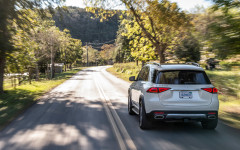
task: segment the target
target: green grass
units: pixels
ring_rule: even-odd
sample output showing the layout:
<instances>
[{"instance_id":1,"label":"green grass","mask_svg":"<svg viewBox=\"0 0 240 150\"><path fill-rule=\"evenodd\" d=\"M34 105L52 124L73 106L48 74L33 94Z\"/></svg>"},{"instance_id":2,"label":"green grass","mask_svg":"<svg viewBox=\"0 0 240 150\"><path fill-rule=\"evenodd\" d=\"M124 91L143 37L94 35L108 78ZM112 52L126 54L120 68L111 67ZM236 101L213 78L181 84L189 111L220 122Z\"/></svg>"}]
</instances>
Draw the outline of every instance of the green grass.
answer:
<instances>
[{"instance_id":1,"label":"green grass","mask_svg":"<svg viewBox=\"0 0 240 150\"><path fill-rule=\"evenodd\" d=\"M55 78L53 80L49 80L33 81L32 84L26 83L17 87L16 89L10 87L6 89L4 94L0 94L0 129L1 129L15 118L30 106L45 93L49 91L53 88L62 83L81 70L79 69L76 69L69 71L59 74L57 74Z\"/></svg>"},{"instance_id":2,"label":"green grass","mask_svg":"<svg viewBox=\"0 0 240 150\"><path fill-rule=\"evenodd\" d=\"M234 71L206 71L206 72L209 77L211 81L214 85L215 86L219 89L220 94L225 95L225 97L222 97L221 100L226 101L228 101L228 97L227 99L226 95L237 97L240 97L240 70L236 70Z\"/></svg>"},{"instance_id":3,"label":"green grass","mask_svg":"<svg viewBox=\"0 0 240 150\"><path fill-rule=\"evenodd\" d=\"M220 102L220 108L219 115L221 119L229 125L238 128L240 128L240 70L235 70L233 71L206 71L212 83L219 91L218 93Z\"/></svg>"},{"instance_id":4,"label":"green grass","mask_svg":"<svg viewBox=\"0 0 240 150\"><path fill-rule=\"evenodd\" d=\"M220 102L219 117L221 119L227 124L230 126L240 129L240 70L238 69L239 70L229 71L206 71L212 83L219 91L218 93ZM135 63L125 63L121 64L114 64L113 67L107 69L107 72L108 71L113 74L120 78L121 78L127 81L130 76L137 76L137 75L141 68L141 65L137 66L136 65Z\"/></svg>"},{"instance_id":5,"label":"green grass","mask_svg":"<svg viewBox=\"0 0 240 150\"><path fill-rule=\"evenodd\" d=\"M119 64L121 63L115 63L113 66L113 67L107 69L107 71L111 72L111 73L120 78L124 79L124 80L129 82L129 77L132 76L136 76L136 78L138 74L141 69L141 65L140 63L137 67L136 64L137 63L125 63Z\"/></svg>"}]
</instances>

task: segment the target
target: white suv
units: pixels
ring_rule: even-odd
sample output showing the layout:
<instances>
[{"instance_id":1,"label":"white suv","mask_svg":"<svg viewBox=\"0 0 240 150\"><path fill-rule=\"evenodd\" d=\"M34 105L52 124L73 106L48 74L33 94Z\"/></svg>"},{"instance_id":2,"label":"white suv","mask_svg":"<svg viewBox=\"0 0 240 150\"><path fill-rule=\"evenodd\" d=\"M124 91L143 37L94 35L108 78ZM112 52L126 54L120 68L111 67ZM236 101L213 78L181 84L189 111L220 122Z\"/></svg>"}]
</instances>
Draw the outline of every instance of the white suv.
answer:
<instances>
[{"instance_id":1,"label":"white suv","mask_svg":"<svg viewBox=\"0 0 240 150\"><path fill-rule=\"evenodd\" d=\"M179 64L165 64L161 65L157 63L149 63L143 67L138 75L137 79L133 76L129 78L130 81L134 81L130 86L128 93L128 111L130 115L137 114L139 115L139 124L140 128L145 129L150 128L152 122L157 121L182 121L186 122L191 121L200 121L203 128L210 129L215 129L217 125L218 121L218 115L219 103L218 99L217 90L211 83L204 70L197 63Z\"/></svg>"}]
</instances>

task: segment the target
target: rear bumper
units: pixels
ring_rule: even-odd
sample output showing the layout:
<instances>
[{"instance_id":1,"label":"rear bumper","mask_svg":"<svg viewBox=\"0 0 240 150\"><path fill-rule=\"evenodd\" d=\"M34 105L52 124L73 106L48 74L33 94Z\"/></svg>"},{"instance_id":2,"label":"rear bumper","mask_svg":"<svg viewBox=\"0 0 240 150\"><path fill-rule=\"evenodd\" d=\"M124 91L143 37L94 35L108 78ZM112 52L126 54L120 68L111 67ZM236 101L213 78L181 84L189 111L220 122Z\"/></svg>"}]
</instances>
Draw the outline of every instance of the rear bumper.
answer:
<instances>
[{"instance_id":1,"label":"rear bumper","mask_svg":"<svg viewBox=\"0 0 240 150\"><path fill-rule=\"evenodd\" d=\"M150 119L156 121L172 121L176 120L181 121L200 121L209 120L213 120L218 118L218 112L216 111L153 111L149 113L148 112L147 117Z\"/></svg>"}]
</instances>

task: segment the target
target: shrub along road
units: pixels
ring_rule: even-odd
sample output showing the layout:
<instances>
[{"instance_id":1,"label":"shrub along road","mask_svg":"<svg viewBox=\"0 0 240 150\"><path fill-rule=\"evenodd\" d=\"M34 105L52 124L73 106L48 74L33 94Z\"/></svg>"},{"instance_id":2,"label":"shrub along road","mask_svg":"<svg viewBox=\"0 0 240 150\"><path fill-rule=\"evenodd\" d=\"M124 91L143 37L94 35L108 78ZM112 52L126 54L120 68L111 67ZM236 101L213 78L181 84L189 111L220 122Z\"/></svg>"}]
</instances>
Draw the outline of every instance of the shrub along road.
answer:
<instances>
[{"instance_id":1,"label":"shrub along road","mask_svg":"<svg viewBox=\"0 0 240 150\"><path fill-rule=\"evenodd\" d=\"M199 123L170 123L156 124L156 127L151 130L141 130L138 126L138 116L129 116L127 112L127 91L130 84L114 76L104 70L108 67L96 67L81 71L70 79L53 90L20 116L8 126L0 132L0 149L51 149L84 149L88 150L95 149L141 149L146 150L150 149L165 150L189 150L193 149L195 150L202 149L206 150L223 149L233 150L240 149L239 140L240 142L240 130L235 129L225 125L220 121L219 126L214 130L204 130Z\"/></svg>"}]
</instances>

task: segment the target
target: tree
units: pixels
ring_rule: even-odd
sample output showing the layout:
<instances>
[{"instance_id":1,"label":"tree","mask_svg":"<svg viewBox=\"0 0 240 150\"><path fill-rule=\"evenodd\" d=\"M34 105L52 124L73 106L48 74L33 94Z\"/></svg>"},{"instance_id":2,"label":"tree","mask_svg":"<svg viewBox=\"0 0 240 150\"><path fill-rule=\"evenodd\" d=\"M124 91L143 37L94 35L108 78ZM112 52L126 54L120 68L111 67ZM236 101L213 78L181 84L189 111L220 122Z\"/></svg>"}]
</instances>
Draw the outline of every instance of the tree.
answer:
<instances>
[{"instance_id":1,"label":"tree","mask_svg":"<svg viewBox=\"0 0 240 150\"><path fill-rule=\"evenodd\" d=\"M222 9L221 10L226 13L231 9L234 8L239 8L240 6L240 1L238 0L212 0L215 4L213 7L214 10Z\"/></svg>"},{"instance_id":2,"label":"tree","mask_svg":"<svg viewBox=\"0 0 240 150\"><path fill-rule=\"evenodd\" d=\"M95 64L93 63L97 64L100 58L100 56L99 51L95 49L91 46L86 46L88 47L84 47L83 50L82 59L82 63L83 63L87 64L87 60L88 58L88 63L91 64Z\"/></svg>"},{"instance_id":3,"label":"tree","mask_svg":"<svg viewBox=\"0 0 240 150\"><path fill-rule=\"evenodd\" d=\"M116 42L116 53L117 53L115 58L115 62L116 62L120 63L133 61L134 59L131 55L131 49L129 44L130 40L128 38L127 31L125 27L127 22L125 21L121 21L121 25L120 23L119 28L117 34L117 38L115 44Z\"/></svg>"},{"instance_id":4,"label":"tree","mask_svg":"<svg viewBox=\"0 0 240 150\"><path fill-rule=\"evenodd\" d=\"M239 52L240 46L240 11L239 9L240 3L239 1L231 0L214 0L215 4L216 3L214 7L213 8L215 13L217 14L214 22L210 23L208 26L210 32L208 34L208 38L212 43L213 50L215 50L218 57L222 59L226 58L227 56L232 55L240 54L240 50Z\"/></svg>"},{"instance_id":5,"label":"tree","mask_svg":"<svg viewBox=\"0 0 240 150\"><path fill-rule=\"evenodd\" d=\"M200 60L200 45L197 39L191 35L190 35L186 37L176 49L175 52L176 57L181 61L190 62L196 62Z\"/></svg>"},{"instance_id":6,"label":"tree","mask_svg":"<svg viewBox=\"0 0 240 150\"><path fill-rule=\"evenodd\" d=\"M12 37L11 33L12 29L10 27L12 23L13 20L15 19L18 25L20 26L25 23L29 21L28 20L24 18L20 18L20 16L23 16L22 12L18 10L25 8L23 9L33 9L38 8L38 12L42 14L43 16L44 12L44 9L40 7L44 4L46 6L47 4L52 11L51 6L53 6L53 4L60 4L60 3L65 0L1 0L0 3L0 54L0 93L3 93L3 87L4 71L6 62L6 58L14 49L14 48L11 41Z\"/></svg>"},{"instance_id":7,"label":"tree","mask_svg":"<svg viewBox=\"0 0 240 150\"><path fill-rule=\"evenodd\" d=\"M21 10L25 14L20 17L25 17L31 24L31 29L25 29L30 27L26 24L22 24L20 28L18 24L13 23L12 28L16 31L12 35L12 41L13 45L16 50L7 56L6 63L7 65L5 70L9 73L24 73L28 72L29 76L28 78L31 84L32 75L36 73L35 79L38 80L39 76L40 69L44 69L46 71L47 67L47 75L49 71L49 63L54 66L54 62L66 62L71 68L72 64L81 59L81 41L76 39L71 38L68 30L61 31L54 25L54 21L53 21L50 13L46 13L47 17L42 18L39 14L29 9L27 10ZM51 68L51 76L46 76L49 78L54 78L54 67ZM21 77L22 76L18 75L20 83Z\"/></svg>"},{"instance_id":8,"label":"tree","mask_svg":"<svg viewBox=\"0 0 240 150\"><path fill-rule=\"evenodd\" d=\"M78 61L80 61L82 57L83 50L82 49L82 44L81 40L76 39L72 38L69 30L68 29L64 29L62 33L61 31L61 36L59 37L61 45L59 50L60 50L58 55L60 55L55 59L60 62L64 62L65 68L65 72L69 64L70 69L72 69L72 65Z\"/></svg>"},{"instance_id":9,"label":"tree","mask_svg":"<svg viewBox=\"0 0 240 150\"><path fill-rule=\"evenodd\" d=\"M50 66L51 72L50 70L51 74L50 79L54 78L54 66L56 53L60 50L61 44L61 32L57 27L54 26L47 28L46 27L43 31L42 29L38 35L38 39L42 52L46 57L48 59L44 60L47 62L47 66L49 62L50 64L51 62L51 68Z\"/></svg>"},{"instance_id":10,"label":"tree","mask_svg":"<svg viewBox=\"0 0 240 150\"><path fill-rule=\"evenodd\" d=\"M165 62L165 55L166 51L170 50L179 43L184 35L185 30L189 25L189 19L185 13L178 8L176 3L171 3L167 0L163 0L159 2L158 0L120 0L127 8L130 14L132 15L144 34L144 36L154 48L154 50L159 56L161 64ZM90 0L91 4L99 7L104 8L104 6L109 6L105 4L112 4L107 0Z\"/></svg>"},{"instance_id":11,"label":"tree","mask_svg":"<svg viewBox=\"0 0 240 150\"><path fill-rule=\"evenodd\" d=\"M153 46L149 40L145 37L143 32L141 28L136 21L132 20L128 20L126 19L121 22L125 24L125 32L122 33L123 36L127 36L127 37L129 41L129 47L131 51L131 56L135 58L136 61L140 61L145 62L147 61L156 59L155 51L154 50Z\"/></svg>"},{"instance_id":12,"label":"tree","mask_svg":"<svg viewBox=\"0 0 240 150\"><path fill-rule=\"evenodd\" d=\"M82 44L81 40L71 38L70 41L69 50L67 54L67 58L68 58L66 62L70 65L70 69L72 69L72 65L78 61L80 61L82 58L83 51L82 48Z\"/></svg>"},{"instance_id":13,"label":"tree","mask_svg":"<svg viewBox=\"0 0 240 150\"><path fill-rule=\"evenodd\" d=\"M111 64L116 56L116 54L115 49L116 49L115 45L111 44L104 44L101 48L102 50L100 52L100 58L104 64Z\"/></svg>"}]
</instances>

